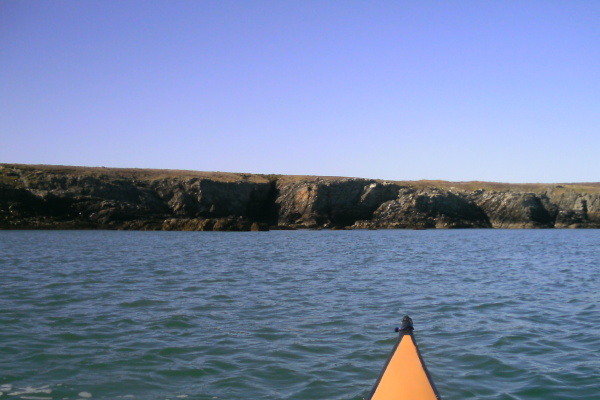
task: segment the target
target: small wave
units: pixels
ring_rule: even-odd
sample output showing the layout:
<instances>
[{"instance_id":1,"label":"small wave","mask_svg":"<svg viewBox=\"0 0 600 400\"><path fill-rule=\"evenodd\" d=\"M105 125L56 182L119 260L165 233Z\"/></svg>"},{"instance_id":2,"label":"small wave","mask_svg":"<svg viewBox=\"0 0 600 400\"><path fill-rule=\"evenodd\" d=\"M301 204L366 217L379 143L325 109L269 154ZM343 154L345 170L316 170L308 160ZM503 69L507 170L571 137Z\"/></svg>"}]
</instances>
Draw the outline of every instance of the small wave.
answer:
<instances>
[{"instance_id":1,"label":"small wave","mask_svg":"<svg viewBox=\"0 0 600 400\"><path fill-rule=\"evenodd\" d=\"M193 328L197 326L196 324L182 320L178 320L176 319L174 320L170 320L166 321L161 325L165 328L184 328L182 329L189 328Z\"/></svg>"},{"instance_id":2,"label":"small wave","mask_svg":"<svg viewBox=\"0 0 600 400\"><path fill-rule=\"evenodd\" d=\"M512 346L519 344L530 341L531 337L530 336L522 335L505 335L501 337L491 346L495 347L499 347Z\"/></svg>"},{"instance_id":3,"label":"small wave","mask_svg":"<svg viewBox=\"0 0 600 400\"><path fill-rule=\"evenodd\" d=\"M70 342L80 341L86 339L86 337L84 336L73 333L62 333L57 335L57 337L65 341Z\"/></svg>"},{"instance_id":4,"label":"small wave","mask_svg":"<svg viewBox=\"0 0 600 400\"><path fill-rule=\"evenodd\" d=\"M167 302L165 301L157 300L143 299L142 299L130 302L123 302L119 304L119 306L124 307L129 307L133 308L142 307L147 307L151 306L167 304Z\"/></svg>"},{"instance_id":5,"label":"small wave","mask_svg":"<svg viewBox=\"0 0 600 400\"><path fill-rule=\"evenodd\" d=\"M254 337L262 339L268 341L272 342L289 337L289 334L283 332L279 332L275 331L273 332L258 332L254 334Z\"/></svg>"},{"instance_id":6,"label":"small wave","mask_svg":"<svg viewBox=\"0 0 600 400\"><path fill-rule=\"evenodd\" d=\"M331 346L323 345L308 345L296 343L289 347L297 351L309 353L314 354L330 354L334 352L335 348Z\"/></svg>"},{"instance_id":7,"label":"small wave","mask_svg":"<svg viewBox=\"0 0 600 400\"><path fill-rule=\"evenodd\" d=\"M479 304L473 307L473 310L480 311L493 309L498 308L506 307L508 304L504 302L492 302L490 303L485 303Z\"/></svg>"},{"instance_id":8,"label":"small wave","mask_svg":"<svg viewBox=\"0 0 600 400\"><path fill-rule=\"evenodd\" d=\"M184 315L173 315L173 316L166 318L161 319L157 321L150 325L150 329L185 329L194 328L198 326L191 317Z\"/></svg>"},{"instance_id":9,"label":"small wave","mask_svg":"<svg viewBox=\"0 0 600 400\"><path fill-rule=\"evenodd\" d=\"M218 374L218 369L207 367L203 368L191 368L187 369L167 370L162 370L158 371L159 374L170 378L179 378L184 377L199 378L211 375L215 375Z\"/></svg>"},{"instance_id":10,"label":"small wave","mask_svg":"<svg viewBox=\"0 0 600 400\"><path fill-rule=\"evenodd\" d=\"M289 350L280 349L272 351L268 354L269 358L280 360L283 362L288 361L293 361L300 360L306 358L302 353L291 351Z\"/></svg>"},{"instance_id":11,"label":"small wave","mask_svg":"<svg viewBox=\"0 0 600 400\"><path fill-rule=\"evenodd\" d=\"M21 396L21 398L27 398L22 396L24 395L47 394L51 394L52 390L49 385L45 385L40 387L36 387L28 386L24 388L15 388L15 390L6 394L10 396ZM9 391L13 389L11 384L6 386L6 387L10 388ZM5 386L1 387L4 389ZM43 398L48 398L47 396Z\"/></svg>"},{"instance_id":12,"label":"small wave","mask_svg":"<svg viewBox=\"0 0 600 400\"><path fill-rule=\"evenodd\" d=\"M229 302L233 301L233 298L231 296L223 294L216 294L210 297L211 300L220 301Z\"/></svg>"},{"instance_id":13,"label":"small wave","mask_svg":"<svg viewBox=\"0 0 600 400\"><path fill-rule=\"evenodd\" d=\"M194 350L186 347L167 347L159 350L158 349L158 354L161 356L168 356L185 354L189 353Z\"/></svg>"}]
</instances>

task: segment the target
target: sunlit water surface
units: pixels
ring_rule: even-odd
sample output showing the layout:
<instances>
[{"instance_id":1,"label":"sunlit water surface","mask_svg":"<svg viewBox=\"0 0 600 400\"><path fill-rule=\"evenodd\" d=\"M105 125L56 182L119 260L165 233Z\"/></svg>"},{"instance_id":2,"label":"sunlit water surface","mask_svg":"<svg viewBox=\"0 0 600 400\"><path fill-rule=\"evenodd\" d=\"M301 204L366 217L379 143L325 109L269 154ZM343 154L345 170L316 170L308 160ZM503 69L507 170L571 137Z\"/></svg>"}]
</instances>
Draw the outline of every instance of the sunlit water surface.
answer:
<instances>
[{"instance_id":1,"label":"sunlit water surface","mask_svg":"<svg viewBox=\"0 0 600 400\"><path fill-rule=\"evenodd\" d=\"M600 230L513 230L395 231L280 231L253 233L66 231L0 231L0 398L17 399L312 399L360 399L368 394L395 341L394 328L405 313L411 315L416 325L415 336L443 399L599 399L600 389Z\"/></svg>"}]
</instances>

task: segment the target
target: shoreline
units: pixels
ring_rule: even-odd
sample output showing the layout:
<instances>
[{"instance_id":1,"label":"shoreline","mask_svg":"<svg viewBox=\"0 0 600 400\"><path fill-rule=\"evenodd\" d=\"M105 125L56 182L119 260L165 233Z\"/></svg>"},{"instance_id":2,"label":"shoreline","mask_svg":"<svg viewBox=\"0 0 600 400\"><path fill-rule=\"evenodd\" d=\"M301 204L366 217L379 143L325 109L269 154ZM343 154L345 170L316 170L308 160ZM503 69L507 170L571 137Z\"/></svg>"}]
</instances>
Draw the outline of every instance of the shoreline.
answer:
<instances>
[{"instance_id":1,"label":"shoreline","mask_svg":"<svg viewBox=\"0 0 600 400\"><path fill-rule=\"evenodd\" d=\"M492 182L461 182L427 181L402 182L373 179L333 177L276 175L190 171L0 164L0 229L166 230L187 231L252 231L310 229L432 229L507 228L511 229L548 228L593 229L600 228L600 183L546 184L511 184Z\"/></svg>"}]
</instances>

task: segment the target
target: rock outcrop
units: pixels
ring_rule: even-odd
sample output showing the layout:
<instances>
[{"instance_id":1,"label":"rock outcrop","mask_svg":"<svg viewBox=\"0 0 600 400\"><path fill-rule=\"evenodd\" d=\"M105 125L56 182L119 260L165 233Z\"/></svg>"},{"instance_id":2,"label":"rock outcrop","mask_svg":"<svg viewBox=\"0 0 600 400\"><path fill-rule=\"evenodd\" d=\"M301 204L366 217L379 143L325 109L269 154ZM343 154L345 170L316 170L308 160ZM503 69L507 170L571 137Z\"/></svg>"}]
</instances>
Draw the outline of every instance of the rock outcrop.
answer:
<instances>
[{"instance_id":1,"label":"rock outcrop","mask_svg":"<svg viewBox=\"0 0 600 400\"><path fill-rule=\"evenodd\" d=\"M600 193L587 193L580 190L574 190L564 185L558 185L545 191L543 195L548 199L549 203L556 207L557 213L554 226L557 228L566 228L570 227L575 228L594 227L600 224Z\"/></svg>"},{"instance_id":2,"label":"rock outcrop","mask_svg":"<svg viewBox=\"0 0 600 400\"><path fill-rule=\"evenodd\" d=\"M361 221L355 225L358 227L377 228L409 228L418 229L441 228L491 228L492 226L487 216L480 207L466 197L446 190L434 188L426 190L402 189L397 199L385 202L376 210L371 221Z\"/></svg>"},{"instance_id":3,"label":"rock outcrop","mask_svg":"<svg viewBox=\"0 0 600 400\"><path fill-rule=\"evenodd\" d=\"M480 182L451 183L447 182L388 182L368 179L215 173L184 171L120 169L0 164L0 229L92 229L262 231L270 229L324 228L339 229L370 229L393 228L419 229L442 228L600 228L600 184L526 185L511 185Z\"/></svg>"},{"instance_id":4,"label":"rock outcrop","mask_svg":"<svg viewBox=\"0 0 600 400\"><path fill-rule=\"evenodd\" d=\"M514 193L510 192L506 193L490 192L483 190L479 190L469 196L472 201L488 216L492 227L497 228L548 228L553 227L557 211L556 206L550 204L547 199L539 196L533 193Z\"/></svg>"},{"instance_id":5,"label":"rock outcrop","mask_svg":"<svg viewBox=\"0 0 600 400\"><path fill-rule=\"evenodd\" d=\"M332 228L352 226L358 220L371 218L375 210L384 202L396 198L400 189L398 185L370 180L345 178L337 180L327 180L316 178L277 185L277 194L276 202L279 218L279 224L303 228L314 228L319 227Z\"/></svg>"}]
</instances>

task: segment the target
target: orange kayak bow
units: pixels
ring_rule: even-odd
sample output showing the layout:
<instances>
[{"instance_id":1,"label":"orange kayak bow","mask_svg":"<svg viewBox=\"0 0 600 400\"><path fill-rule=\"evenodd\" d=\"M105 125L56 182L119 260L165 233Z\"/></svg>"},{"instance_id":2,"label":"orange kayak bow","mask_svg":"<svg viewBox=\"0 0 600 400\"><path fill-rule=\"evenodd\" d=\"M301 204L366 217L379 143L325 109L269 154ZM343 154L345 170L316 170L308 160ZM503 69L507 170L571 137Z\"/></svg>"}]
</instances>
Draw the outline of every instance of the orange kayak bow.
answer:
<instances>
[{"instance_id":1,"label":"orange kayak bow","mask_svg":"<svg viewBox=\"0 0 600 400\"><path fill-rule=\"evenodd\" d=\"M389 358L384 367L367 400L393 400L397 399L424 400L441 400L440 396L436 389L422 358L413 334L414 329L412 320L408 315L403 317L401 327L395 329L399 333L399 337Z\"/></svg>"}]
</instances>

